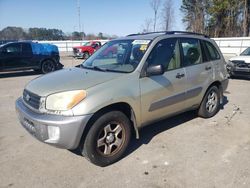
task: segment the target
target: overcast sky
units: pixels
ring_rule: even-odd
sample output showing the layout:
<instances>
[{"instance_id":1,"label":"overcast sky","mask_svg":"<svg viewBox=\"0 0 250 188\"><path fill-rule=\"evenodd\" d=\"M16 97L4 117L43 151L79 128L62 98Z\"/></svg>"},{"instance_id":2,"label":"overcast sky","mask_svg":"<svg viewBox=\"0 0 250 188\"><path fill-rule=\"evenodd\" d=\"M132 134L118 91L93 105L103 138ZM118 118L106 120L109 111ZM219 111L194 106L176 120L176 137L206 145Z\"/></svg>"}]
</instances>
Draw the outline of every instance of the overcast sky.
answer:
<instances>
[{"instance_id":1,"label":"overcast sky","mask_svg":"<svg viewBox=\"0 0 250 188\"><path fill-rule=\"evenodd\" d=\"M142 31L142 26L147 18L153 18L153 12L150 6L150 0L80 0L81 27L84 32L97 34L101 32L112 35L113 34L121 36ZM77 9L77 0L0 0L0 30L8 26L16 26L25 28L34 27L40 27L60 29L67 33L67 32L78 31L79 29ZM184 27L181 21L182 17L180 11L181 0L173 1L174 5L173 5L175 13L174 18L175 22L173 26L172 30L183 30ZM161 26L161 22L159 19L158 25ZM158 30L163 30L159 26ZM161 14L162 7L160 11Z\"/></svg>"}]
</instances>

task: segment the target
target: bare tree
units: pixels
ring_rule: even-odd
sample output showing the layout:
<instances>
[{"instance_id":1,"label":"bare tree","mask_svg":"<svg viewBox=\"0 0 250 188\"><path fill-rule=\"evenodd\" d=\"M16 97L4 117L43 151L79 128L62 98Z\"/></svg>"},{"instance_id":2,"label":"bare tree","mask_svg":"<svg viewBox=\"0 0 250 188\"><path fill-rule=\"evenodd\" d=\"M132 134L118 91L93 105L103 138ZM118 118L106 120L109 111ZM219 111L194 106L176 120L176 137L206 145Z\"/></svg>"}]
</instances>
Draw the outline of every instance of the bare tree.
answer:
<instances>
[{"instance_id":1,"label":"bare tree","mask_svg":"<svg viewBox=\"0 0 250 188\"><path fill-rule=\"evenodd\" d=\"M154 21L153 30L156 31L156 26L157 20L158 12L161 2L161 0L152 0L150 4L154 12Z\"/></svg>"},{"instance_id":2,"label":"bare tree","mask_svg":"<svg viewBox=\"0 0 250 188\"><path fill-rule=\"evenodd\" d=\"M165 0L164 4L163 5L162 13L163 25L163 29L167 31L170 30L173 23L173 15L174 13L173 4L172 0Z\"/></svg>"},{"instance_id":3,"label":"bare tree","mask_svg":"<svg viewBox=\"0 0 250 188\"><path fill-rule=\"evenodd\" d=\"M147 18L146 20L145 18L144 25L142 27L142 32L145 33L152 31L151 27L152 29L152 19Z\"/></svg>"}]
</instances>

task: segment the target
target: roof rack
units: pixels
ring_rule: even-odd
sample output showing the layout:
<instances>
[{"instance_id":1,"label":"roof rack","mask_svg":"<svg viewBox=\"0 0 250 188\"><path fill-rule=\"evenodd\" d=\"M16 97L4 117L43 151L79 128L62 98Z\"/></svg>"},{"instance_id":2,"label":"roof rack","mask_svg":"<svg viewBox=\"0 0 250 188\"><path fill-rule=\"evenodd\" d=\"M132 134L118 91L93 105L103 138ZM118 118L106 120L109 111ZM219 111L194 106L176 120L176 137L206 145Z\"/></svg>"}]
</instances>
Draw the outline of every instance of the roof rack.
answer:
<instances>
[{"instance_id":1,"label":"roof rack","mask_svg":"<svg viewBox=\"0 0 250 188\"><path fill-rule=\"evenodd\" d=\"M207 38L211 38L207 35L203 34L194 32L182 31L158 31L156 32L150 32L144 33L134 34L126 35L129 36L143 35L154 34L160 33L165 34L187 34L196 35L203 36Z\"/></svg>"}]
</instances>

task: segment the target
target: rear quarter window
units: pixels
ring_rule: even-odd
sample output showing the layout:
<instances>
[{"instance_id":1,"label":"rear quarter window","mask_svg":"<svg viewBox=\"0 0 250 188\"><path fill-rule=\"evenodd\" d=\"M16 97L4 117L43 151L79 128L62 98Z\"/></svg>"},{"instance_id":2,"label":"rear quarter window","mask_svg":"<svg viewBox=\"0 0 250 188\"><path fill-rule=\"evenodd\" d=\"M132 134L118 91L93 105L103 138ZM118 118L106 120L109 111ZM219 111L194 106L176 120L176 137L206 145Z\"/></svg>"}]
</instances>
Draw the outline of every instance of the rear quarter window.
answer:
<instances>
[{"instance_id":1,"label":"rear quarter window","mask_svg":"<svg viewBox=\"0 0 250 188\"><path fill-rule=\"evenodd\" d=\"M220 57L219 53L212 43L205 41L205 45L207 49L208 55L210 60L216 60L220 59Z\"/></svg>"}]
</instances>

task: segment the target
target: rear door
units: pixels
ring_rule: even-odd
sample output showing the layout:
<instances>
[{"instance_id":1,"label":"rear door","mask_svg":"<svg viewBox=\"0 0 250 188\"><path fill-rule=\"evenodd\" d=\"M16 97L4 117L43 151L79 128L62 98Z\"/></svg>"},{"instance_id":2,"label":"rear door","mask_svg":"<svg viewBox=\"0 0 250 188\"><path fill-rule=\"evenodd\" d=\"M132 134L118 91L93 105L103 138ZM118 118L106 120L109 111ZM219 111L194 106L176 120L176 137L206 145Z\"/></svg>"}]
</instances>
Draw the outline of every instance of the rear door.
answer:
<instances>
[{"instance_id":1,"label":"rear door","mask_svg":"<svg viewBox=\"0 0 250 188\"><path fill-rule=\"evenodd\" d=\"M28 68L30 67L34 67L36 63L37 62L33 61L32 57L33 57L31 45L30 43L22 43L21 46L21 52L19 61L20 66Z\"/></svg>"},{"instance_id":2,"label":"rear door","mask_svg":"<svg viewBox=\"0 0 250 188\"><path fill-rule=\"evenodd\" d=\"M200 40L195 38L181 38L180 43L182 58L183 65L185 68L187 83L186 104L188 108L190 107L194 107L199 106L200 103L203 97L204 93L210 84L212 80L212 65L205 53L204 47Z\"/></svg>"},{"instance_id":3,"label":"rear door","mask_svg":"<svg viewBox=\"0 0 250 188\"><path fill-rule=\"evenodd\" d=\"M144 77L140 78L141 98L142 124L161 118L182 110L186 108L185 102L186 80L186 76L184 70L181 65L178 38L170 38L161 40L157 43L151 52L146 62L147 66L156 65L162 64L165 69L165 74L156 76Z\"/></svg>"}]
</instances>

